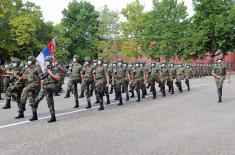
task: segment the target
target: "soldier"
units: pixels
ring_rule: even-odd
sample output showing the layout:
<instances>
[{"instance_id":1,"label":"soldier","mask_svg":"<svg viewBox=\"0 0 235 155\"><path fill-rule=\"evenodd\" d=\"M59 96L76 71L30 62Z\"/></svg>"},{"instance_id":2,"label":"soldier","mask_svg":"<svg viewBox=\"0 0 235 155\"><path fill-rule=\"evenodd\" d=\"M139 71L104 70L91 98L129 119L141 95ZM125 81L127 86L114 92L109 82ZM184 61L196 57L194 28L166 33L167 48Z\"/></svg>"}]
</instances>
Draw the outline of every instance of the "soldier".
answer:
<instances>
[{"instance_id":1,"label":"soldier","mask_svg":"<svg viewBox=\"0 0 235 155\"><path fill-rule=\"evenodd\" d=\"M128 68L127 64L128 66L127 62L124 62L123 65L124 69L125 67L126 73L125 71L124 85L124 91L126 94L126 101L129 101L129 92L128 87L130 79L130 76L131 70L132 69Z\"/></svg>"},{"instance_id":2,"label":"soldier","mask_svg":"<svg viewBox=\"0 0 235 155\"><path fill-rule=\"evenodd\" d=\"M21 95L21 98L19 106L19 114L16 118L15 116L16 119L23 118L24 116L24 109L28 96L29 98L29 102L32 104L38 92L38 88L40 88L40 77L43 74L41 68L36 65L36 61L35 57L31 56L30 55L27 59L27 63L28 67L26 70L25 74L20 77L17 78L21 80L22 81L27 81L27 85L24 88ZM33 121L38 119L37 114L37 110L36 108L32 108L32 113L33 115L30 121Z\"/></svg>"},{"instance_id":3,"label":"soldier","mask_svg":"<svg viewBox=\"0 0 235 155\"><path fill-rule=\"evenodd\" d=\"M166 80L168 79L168 74L169 76L168 71L168 69L166 67L164 63L160 65L161 69L160 68L159 81L159 86L162 93L162 96L165 97L166 96L165 89Z\"/></svg>"},{"instance_id":4,"label":"soldier","mask_svg":"<svg viewBox=\"0 0 235 155\"><path fill-rule=\"evenodd\" d=\"M106 95L107 101L106 103L107 105L110 104L109 89L109 85L111 81L110 78L111 80L111 74L107 61L102 62L105 64L103 64L105 71L107 77L108 75L108 78L106 77L105 81L106 79L105 83L104 94Z\"/></svg>"},{"instance_id":5,"label":"soldier","mask_svg":"<svg viewBox=\"0 0 235 155\"><path fill-rule=\"evenodd\" d=\"M98 58L96 70L93 71L93 74L95 83L95 87L98 99L100 106L101 107L97 110L104 110L103 101L103 96L105 92L105 87L108 87L109 85L108 81L109 81L108 73L104 71L106 70L105 69L103 65L103 60L100 58Z\"/></svg>"},{"instance_id":6,"label":"soldier","mask_svg":"<svg viewBox=\"0 0 235 155\"><path fill-rule=\"evenodd\" d=\"M185 76L184 71L184 67L180 64L179 64L177 69L176 76L176 85L178 88L178 89L180 92L181 94L183 92L181 80L185 79L184 78L184 74Z\"/></svg>"},{"instance_id":7,"label":"soldier","mask_svg":"<svg viewBox=\"0 0 235 155\"><path fill-rule=\"evenodd\" d=\"M93 91L92 88L94 86L92 86L94 82L93 77L93 72L94 68L91 65L91 60L88 56L87 58L86 56L84 66L81 72L83 81L82 82L82 86L84 83L85 90L84 88L85 92L85 95L87 100L87 104L88 104L86 108L86 109L90 109L91 107L91 103L90 98L92 93L89 91Z\"/></svg>"},{"instance_id":8,"label":"soldier","mask_svg":"<svg viewBox=\"0 0 235 155\"><path fill-rule=\"evenodd\" d=\"M59 60L55 62L55 65L58 69L59 67L60 73L60 77L61 77L60 81L56 87L56 90L54 92L54 96L60 96L60 94L58 93L62 92L62 85L63 85L66 74L66 73L65 69L61 63L61 60Z\"/></svg>"},{"instance_id":9,"label":"soldier","mask_svg":"<svg viewBox=\"0 0 235 155\"><path fill-rule=\"evenodd\" d=\"M125 78L126 70L122 65L122 61L119 61L117 66L114 70L113 78L116 85L116 90L117 96L119 100L119 101L118 105L122 105L123 104L122 99L122 90L125 86ZM129 97L128 95L127 98Z\"/></svg>"},{"instance_id":10,"label":"soldier","mask_svg":"<svg viewBox=\"0 0 235 155\"><path fill-rule=\"evenodd\" d=\"M151 69L150 67L149 74L147 74L151 77L149 79L150 87L150 91L151 91L153 95L153 99L156 99L157 92L156 91L155 82L158 82L159 80L159 70L158 66L155 66L157 65L153 62L152 64L151 62Z\"/></svg>"},{"instance_id":11,"label":"soldier","mask_svg":"<svg viewBox=\"0 0 235 155\"><path fill-rule=\"evenodd\" d=\"M187 64L185 71L184 69L185 81L186 86L187 84L188 91L190 91L190 86L189 82L190 76L192 73L192 68L188 65Z\"/></svg>"},{"instance_id":12,"label":"soldier","mask_svg":"<svg viewBox=\"0 0 235 155\"><path fill-rule=\"evenodd\" d=\"M5 70L1 64L0 65L0 100L4 100L3 99L1 95L3 91L4 86L3 83L3 79L2 81L3 78L2 77L5 71Z\"/></svg>"},{"instance_id":13,"label":"soldier","mask_svg":"<svg viewBox=\"0 0 235 155\"><path fill-rule=\"evenodd\" d=\"M146 81L143 68L140 67L140 62L137 62L135 65L135 69L133 71L132 77L131 79L133 80L129 81L134 83L134 86L137 94L137 98L138 98L136 102L140 102L141 101L140 98L140 90L142 87L143 83L143 79L145 79ZM142 92L142 96L144 96L145 95L143 89Z\"/></svg>"},{"instance_id":14,"label":"soldier","mask_svg":"<svg viewBox=\"0 0 235 155\"><path fill-rule=\"evenodd\" d=\"M30 104L30 106L36 109L37 109L39 102L46 96L47 103L51 116L50 121L49 119L48 123L55 122L56 120L54 104L53 93L56 87L56 84L59 83L61 77L59 75L59 70L57 67L53 66L53 57L49 56L45 58L46 63L47 67L46 71L42 77L41 78L41 88L39 93L34 102Z\"/></svg>"},{"instance_id":15,"label":"soldier","mask_svg":"<svg viewBox=\"0 0 235 155\"><path fill-rule=\"evenodd\" d=\"M1 109L7 109L11 108L11 97L14 96L15 96L16 100L19 106L21 93L24 87L24 82L20 81L17 81L17 78L21 76L24 72L25 71L24 68L20 67L20 59L16 58L12 58L11 63L12 61L12 70L10 71L6 71L5 74L7 74L11 76L10 79L10 84L11 84L6 90L6 103L4 107Z\"/></svg>"},{"instance_id":16,"label":"soldier","mask_svg":"<svg viewBox=\"0 0 235 155\"><path fill-rule=\"evenodd\" d=\"M169 90L168 88L168 92L171 92L171 94L174 94L174 88L173 79L174 79L173 75L174 75L176 71L175 72L174 64L173 63L169 63L167 67L168 69L168 76L167 83Z\"/></svg>"},{"instance_id":17,"label":"soldier","mask_svg":"<svg viewBox=\"0 0 235 155\"><path fill-rule=\"evenodd\" d=\"M226 78L226 74L228 74L228 79L230 83L230 76L222 62L222 57L219 57L217 61L218 61L218 65L214 66L213 70L212 71L212 75L215 79L216 84L217 88L218 98L219 98L218 103L221 103L222 101L222 95L223 83Z\"/></svg>"},{"instance_id":18,"label":"soldier","mask_svg":"<svg viewBox=\"0 0 235 155\"><path fill-rule=\"evenodd\" d=\"M78 94L77 84L80 83L81 83L82 79L81 78L81 74L80 74L82 69L82 65L79 62L79 57L76 55L74 55L73 58L73 62L71 66L70 72L71 72L69 79L69 81L67 87L67 92L64 98L66 98L70 97L70 93L72 89L73 86L73 92L75 101L75 105L74 108L78 108L79 107Z\"/></svg>"}]
</instances>

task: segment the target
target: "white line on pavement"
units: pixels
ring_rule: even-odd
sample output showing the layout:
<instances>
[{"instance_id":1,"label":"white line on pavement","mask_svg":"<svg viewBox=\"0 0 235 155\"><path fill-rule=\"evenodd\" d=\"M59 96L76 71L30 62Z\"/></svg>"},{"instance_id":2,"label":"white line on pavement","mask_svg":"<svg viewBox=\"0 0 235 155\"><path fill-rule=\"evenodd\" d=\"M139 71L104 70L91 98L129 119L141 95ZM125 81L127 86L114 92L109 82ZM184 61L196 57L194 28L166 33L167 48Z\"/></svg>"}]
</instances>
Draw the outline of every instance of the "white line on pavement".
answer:
<instances>
[{"instance_id":1,"label":"white line on pavement","mask_svg":"<svg viewBox=\"0 0 235 155\"><path fill-rule=\"evenodd\" d=\"M68 112L58 114L55 116L62 116L71 114L85 111L98 108L100 106L95 106L89 109L86 109L76 110ZM0 126L0 129L6 128L10 127L24 124L32 122L28 120L27 121L23 121L15 123L4 125ZM204 86L212 84L212 82L208 83L206 83L198 85L191 86L191 88L201 87ZM39 118L39 120L43 120L49 118L50 118L50 116L47 116ZM118 102L114 102L116 103L111 103L110 105L118 104ZM147 97L146 95L146 98L149 97L153 96L152 95L148 95ZM137 98L133 98L129 100L131 100L131 101L136 99ZM158 93L158 96L162 94L160 93ZM103 106L107 106L109 105L105 105ZM185 87L184 90L186 89Z\"/></svg>"}]
</instances>

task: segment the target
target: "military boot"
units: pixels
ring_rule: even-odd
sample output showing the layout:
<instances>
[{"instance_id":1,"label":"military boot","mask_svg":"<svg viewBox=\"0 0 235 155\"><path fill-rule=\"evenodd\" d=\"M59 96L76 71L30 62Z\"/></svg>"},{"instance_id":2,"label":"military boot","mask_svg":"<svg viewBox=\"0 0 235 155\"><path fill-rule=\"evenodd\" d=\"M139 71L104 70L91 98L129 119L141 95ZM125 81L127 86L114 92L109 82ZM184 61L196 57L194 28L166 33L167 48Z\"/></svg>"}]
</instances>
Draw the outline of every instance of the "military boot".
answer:
<instances>
[{"instance_id":1,"label":"military boot","mask_svg":"<svg viewBox=\"0 0 235 155\"><path fill-rule=\"evenodd\" d=\"M137 98L138 98L136 102L140 102L141 101L140 98L140 92L137 92Z\"/></svg>"},{"instance_id":2,"label":"military boot","mask_svg":"<svg viewBox=\"0 0 235 155\"><path fill-rule=\"evenodd\" d=\"M122 94L119 94L119 103L118 104L119 106L123 104L122 99Z\"/></svg>"},{"instance_id":3,"label":"military boot","mask_svg":"<svg viewBox=\"0 0 235 155\"><path fill-rule=\"evenodd\" d=\"M18 116L15 117L15 119L24 118L24 112L22 107L19 107L19 112Z\"/></svg>"},{"instance_id":4,"label":"military boot","mask_svg":"<svg viewBox=\"0 0 235 155\"><path fill-rule=\"evenodd\" d=\"M11 107L11 103L10 105L11 100L6 100L6 104L5 105L2 109L10 109Z\"/></svg>"},{"instance_id":5,"label":"military boot","mask_svg":"<svg viewBox=\"0 0 235 155\"><path fill-rule=\"evenodd\" d=\"M55 114L51 114L51 117L49 121L48 119L48 123L56 122L56 118Z\"/></svg>"},{"instance_id":6,"label":"military boot","mask_svg":"<svg viewBox=\"0 0 235 155\"><path fill-rule=\"evenodd\" d=\"M104 110L103 101L103 94L100 94L99 102L100 104L100 108L98 109L99 111Z\"/></svg>"},{"instance_id":7,"label":"military boot","mask_svg":"<svg viewBox=\"0 0 235 155\"><path fill-rule=\"evenodd\" d=\"M37 109L38 107L39 102L37 101L33 101L30 105L31 107Z\"/></svg>"},{"instance_id":8,"label":"military boot","mask_svg":"<svg viewBox=\"0 0 235 155\"><path fill-rule=\"evenodd\" d=\"M156 99L156 92L154 92L153 95L153 99Z\"/></svg>"},{"instance_id":9,"label":"military boot","mask_svg":"<svg viewBox=\"0 0 235 155\"><path fill-rule=\"evenodd\" d=\"M79 108L79 102L76 98L75 103L74 109L75 108Z\"/></svg>"},{"instance_id":10,"label":"military boot","mask_svg":"<svg viewBox=\"0 0 235 155\"><path fill-rule=\"evenodd\" d=\"M106 96L107 100L106 105L109 105L110 104L110 100L109 95Z\"/></svg>"},{"instance_id":11,"label":"military boot","mask_svg":"<svg viewBox=\"0 0 235 155\"><path fill-rule=\"evenodd\" d=\"M84 98L84 90L82 90L80 96L79 94L79 98Z\"/></svg>"},{"instance_id":12,"label":"military boot","mask_svg":"<svg viewBox=\"0 0 235 155\"><path fill-rule=\"evenodd\" d=\"M129 101L129 95L126 95L126 101Z\"/></svg>"},{"instance_id":13,"label":"military boot","mask_svg":"<svg viewBox=\"0 0 235 155\"><path fill-rule=\"evenodd\" d=\"M69 98L70 96L70 91L68 89L67 92L64 98Z\"/></svg>"},{"instance_id":14,"label":"military boot","mask_svg":"<svg viewBox=\"0 0 235 155\"><path fill-rule=\"evenodd\" d=\"M90 100L86 103L88 104L86 108L86 109L90 109L91 108L91 104Z\"/></svg>"},{"instance_id":15,"label":"military boot","mask_svg":"<svg viewBox=\"0 0 235 155\"><path fill-rule=\"evenodd\" d=\"M38 112L33 112L33 115L31 119L28 120L33 121L38 120L37 113Z\"/></svg>"}]
</instances>

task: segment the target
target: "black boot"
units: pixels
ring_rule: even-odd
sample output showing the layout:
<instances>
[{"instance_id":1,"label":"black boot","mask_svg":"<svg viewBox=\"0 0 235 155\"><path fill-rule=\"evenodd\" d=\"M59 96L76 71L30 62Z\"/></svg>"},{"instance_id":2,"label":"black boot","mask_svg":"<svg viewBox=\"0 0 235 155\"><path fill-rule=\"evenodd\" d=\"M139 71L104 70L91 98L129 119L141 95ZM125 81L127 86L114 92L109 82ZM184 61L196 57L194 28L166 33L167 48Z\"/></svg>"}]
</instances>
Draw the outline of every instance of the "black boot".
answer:
<instances>
[{"instance_id":1,"label":"black boot","mask_svg":"<svg viewBox=\"0 0 235 155\"><path fill-rule=\"evenodd\" d=\"M218 103L222 103L222 97L220 95L219 98Z\"/></svg>"},{"instance_id":2,"label":"black boot","mask_svg":"<svg viewBox=\"0 0 235 155\"><path fill-rule=\"evenodd\" d=\"M134 92L133 90L131 93L133 95L129 96L132 98L135 97Z\"/></svg>"},{"instance_id":3,"label":"black boot","mask_svg":"<svg viewBox=\"0 0 235 155\"><path fill-rule=\"evenodd\" d=\"M54 91L54 96L60 96L60 95L58 91Z\"/></svg>"},{"instance_id":4,"label":"black boot","mask_svg":"<svg viewBox=\"0 0 235 155\"><path fill-rule=\"evenodd\" d=\"M91 107L91 102L89 100L88 103L86 104L88 104L86 108L86 109L90 109Z\"/></svg>"},{"instance_id":5,"label":"black boot","mask_svg":"<svg viewBox=\"0 0 235 155\"><path fill-rule=\"evenodd\" d=\"M51 117L49 121L48 119L48 123L56 122L56 119L55 114L51 114Z\"/></svg>"},{"instance_id":6,"label":"black boot","mask_svg":"<svg viewBox=\"0 0 235 155\"><path fill-rule=\"evenodd\" d=\"M153 99L156 99L156 93L153 93Z\"/></svg>"},{"instance_id":7,"label":"black boot","mask_svg":"<svg viewBox=\"0 0 235 155\"><path fill-rule=\"evenodd\" d=\"M126 101L129 101L129 95L126 95Z\"/></svg>"},{"instance_id":8,"label":"black boot","mask_svg":"<svg viewBox=\"0 0 235 155\"><path fill-rule=\"evenodd\" d=\"M119 94L119 105L118 103L119 106L123 104L122 100L122 96L123 95Z\"/></svg>"},{"instance_id":9,"label":"black boot","mask_svg":"<svg viewBox=\"0 0 235 155\"><path fill-rule=\"evenodd\" d=\"M136 102L140 102L141 101L140 98L140 92L137 92L137 96L138 98Z\"/></svg>"},{"instance_id":10,"label":"black boot","mask_svg":"<svg viewBox=\"0 0 235 155\"><path fill-rule=\"evenodd\" d=\"M69 98L70 96L70 91L68 89L67 92L64 98Z\"/></svg>"},{"instance_id":11,"label":"black boot","mask_svg":"<svg viewBox=\"0 0 235 155\"><path fill-rule=\"evenodd\" d=\"M6 104L5 105L2 109L10 109L11 107L10 102L12 101L10 100L6 100Z\"/></svg>"},{"instance_id":12,"label":"black boot","mask_svg":"<svg viewBox=\"0 0 235 155\"><path fill-rule=\"evenodd\" d=\"M39 102L37 101L33 101L30 105L31 107L37 109L38 107Z\"/></svg>"},{"instance_id":13,"label":"black boot","mask_svg":"<svg viewBox=\"0 0 235 155\"><path fill-rule=\"evenodd\" d=\"M109 95L106 96L107 100L106 105L109 105L110 103Z\"/></svg>"},{"instance_id":14,"label":"black boot","mask_svg":"<svg viewBox=\"0 0 235 155\"><path fill-rule=\"evenodd\" d=\"M165 91L162 91L162 92L163 97L167 96L166 95Z\"/></svg>"},{"instance_id":15,"label":"black boot","mask_svg":"<svg viewBox=\"0 0 235 155\"><path fill-rule=\"evenodd\" d=\"M18 116L15 117L15 119L24 118L24 114L22 110L20 110Z\"/></svg>"},{"instance_id":16,"label":"black boot","mask_svg":"<svg viewBox=\"0 0 235 155\"><path fill-rule=\"evenodd\" d=\"M75 104L74 108L79 108L79 101L77 100L75 100Z\"/></svg>"},{"instance_id":17,"label":"black boot","mask_svg":"<svg viewBox=\"0 0 235 155\"><path fill-rule=\"evenodd\" d=\"M37 113L38 112L33 112L33 115L31 119L28 120L33 121L38 120Z\"/></svg>"},{"instance_id":18,"label":"black boot","mask_svg":"<svg viewBox=\"0 0 235 155\"><path fill-rule=\"evenodd\" d=\"M81 93L79 97L80 98L84 98L84 91L81 91Z\"/></svg>"},{"instance_id":19,"label":"black boot","mask_svg":"<svg viewBox=\"0 0 235 155\"><path fill-rule=\"evenodd\" d=\"M99 102L100 104L100 108L98 109L99 111L104 110L103 101L103 94L100 94Z\"/></svg>"}]
</instances>

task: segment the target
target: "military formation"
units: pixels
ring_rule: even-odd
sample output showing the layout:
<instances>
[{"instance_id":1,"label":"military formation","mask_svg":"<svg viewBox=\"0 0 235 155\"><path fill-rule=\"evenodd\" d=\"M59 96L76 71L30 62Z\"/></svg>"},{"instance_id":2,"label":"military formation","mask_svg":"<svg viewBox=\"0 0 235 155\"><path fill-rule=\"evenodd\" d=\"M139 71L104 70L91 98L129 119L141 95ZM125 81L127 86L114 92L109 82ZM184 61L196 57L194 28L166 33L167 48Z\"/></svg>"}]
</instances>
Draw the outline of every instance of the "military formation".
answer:
<instances>
[{"instance_id":1,"label":"military formation","mask_svg":"<svg viewBox=\"0 0 235 155\"><path fill-rule=\"evenodd\" d=\"M56 121L54 102L54 96L60 96L65 77L69 76L65 98L69 98L72 93L74 97L74 108L79 108L79 98L86 97L87 105L86 109L90 109L92 107L91 98L94 95L96 99L95 104L99 104L99 110L104 110L104 104L110 104L110 94L114 94L119 106L123 105L123 94L125 101L127 101L136 96L137 98L136 102L141 102L146 96L148 92L152 93L153 99L157 98L157 91L159 88L161 96L166 97L167 90L171 96L175 93L176 87L180 93L182 93L184 83L187 87L187 91L190 91L190 80L207 76L214 76L216 82L219 101L217 102L222 102L222 93L223 83L226 77L227 72L221 60L219 59L217 64L210 65L202 64L177 64L169 62L165 63L152 62L147 64L138 61L134 63L126 62L121 60L111 63L101 58L94 60L88 57L83 60L80 59L77 55L74 55L71 63L67 69L62 65L60 61L55 62L52 57L46 57L45 62L46 68L43 72L34 56L27 57L27 62L23 63L19 58L11 58L10 63L0 66L0 99L3 100L1 93L5 93L5 98L6 103L2 109L11 109L11 102L14 101L18 104L18 115L14 118L17 119L24 118L25 104L26 106L27 99L32 109L32 117L30 121L38 120L37 110L40 102L41 102L45 96L51 117L48 121L50 123ZM80 91L78 91L78 83L80 86ZM85 62L81 65L81 61Z\"/></svg>"}]
</instances>

